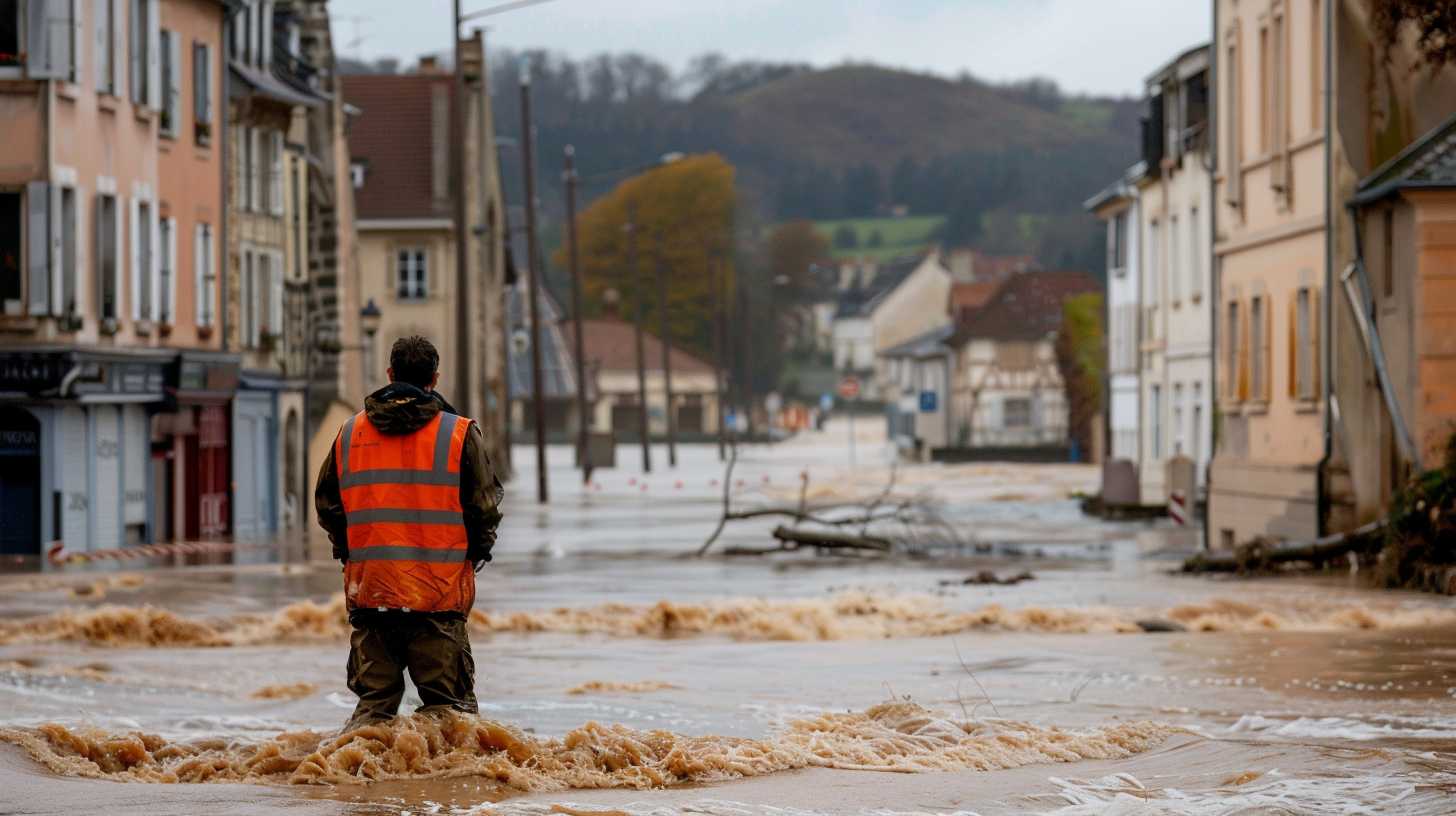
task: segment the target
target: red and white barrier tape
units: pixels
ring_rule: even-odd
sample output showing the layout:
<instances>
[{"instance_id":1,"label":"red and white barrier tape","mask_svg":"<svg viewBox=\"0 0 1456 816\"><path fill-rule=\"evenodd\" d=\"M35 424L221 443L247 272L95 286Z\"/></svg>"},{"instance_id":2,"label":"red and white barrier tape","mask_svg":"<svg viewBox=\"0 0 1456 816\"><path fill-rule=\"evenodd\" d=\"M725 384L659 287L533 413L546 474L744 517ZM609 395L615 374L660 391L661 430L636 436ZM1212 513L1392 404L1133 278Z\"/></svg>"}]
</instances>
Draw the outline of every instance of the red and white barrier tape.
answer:
<instances>
[{"instance_id":1,"label":"red and white barrier tape","mask_svg":"<svg viewBox=\"0 0 1456 816\"><path fill-rule=\"evenodd\" d=\"M107 561L126 561L146 558L167 557L179 555L213 554L230 553L236 550L235 544L224 542L184 542L82 552L66 553L64 543L57 540L49 546L46 553L47 559L53 566L60 567L73 564Z\"/></svg>"}]
</instances>

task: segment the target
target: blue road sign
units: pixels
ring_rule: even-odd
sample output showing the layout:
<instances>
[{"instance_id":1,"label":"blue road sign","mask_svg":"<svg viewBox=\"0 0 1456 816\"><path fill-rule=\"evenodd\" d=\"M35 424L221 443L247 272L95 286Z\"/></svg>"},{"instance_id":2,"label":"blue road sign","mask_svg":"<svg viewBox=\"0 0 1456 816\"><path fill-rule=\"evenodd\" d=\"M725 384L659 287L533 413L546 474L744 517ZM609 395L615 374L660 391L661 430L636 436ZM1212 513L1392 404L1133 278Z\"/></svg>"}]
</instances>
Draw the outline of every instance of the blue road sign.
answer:
<instances>
[{"instance_id":1,"label":"blue road sign","mask_svg":"<svg viewBox=\"0 0 1456 816\"><path fill-rule=\"evenodd\" d=\"M938 399L937 393L933 391L922 391L919 395L919 408L922 413L933 413L937 411Z\"/></svg>"}]
</instances>

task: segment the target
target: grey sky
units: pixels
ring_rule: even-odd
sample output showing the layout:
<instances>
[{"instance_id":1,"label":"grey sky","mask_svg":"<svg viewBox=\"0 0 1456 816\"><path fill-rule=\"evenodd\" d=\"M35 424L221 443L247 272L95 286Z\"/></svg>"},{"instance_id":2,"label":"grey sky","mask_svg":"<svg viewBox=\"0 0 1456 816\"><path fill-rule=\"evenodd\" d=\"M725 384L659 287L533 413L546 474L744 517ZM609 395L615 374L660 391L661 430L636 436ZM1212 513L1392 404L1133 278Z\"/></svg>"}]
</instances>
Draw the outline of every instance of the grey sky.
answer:
<instances>
[{"instance_id":1,"label":"grey sky","mask_svg":"<svg viewBox=\"0 0 1456 816\"><path fill-rule=\"evenodd\" d=\"M489 19L488 43L511 49L542 47L577 57L603 52L640 51L680 69L695 55L715 50L733 59L808 62L821 65L857 60L952 75L965 70L990 81L1047 75L1069 92L1138 94L1143 78L1188 46L1209 40L1212 3L1207 0L557 0ZM448 45L450 0L335 0L331 3L336 41L343 55L368 57L395 56L407 62L422 54ZM501 0L465 0L466 11L494 6Z\"/></svg>"}]
</instances>

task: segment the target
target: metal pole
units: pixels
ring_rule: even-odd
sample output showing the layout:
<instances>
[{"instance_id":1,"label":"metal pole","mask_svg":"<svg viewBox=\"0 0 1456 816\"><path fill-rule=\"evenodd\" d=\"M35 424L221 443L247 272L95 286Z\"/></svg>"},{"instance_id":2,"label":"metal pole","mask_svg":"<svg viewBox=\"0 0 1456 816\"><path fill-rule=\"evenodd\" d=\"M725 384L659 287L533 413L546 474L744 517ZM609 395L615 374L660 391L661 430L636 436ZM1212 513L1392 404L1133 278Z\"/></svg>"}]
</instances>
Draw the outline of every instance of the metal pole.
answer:
<instances>
[{"instance_id":1,"label":"metal pole","mask_svg":"<svg viewBox=\"0 0 1456 816\"><path fill-rule=\"evenodd\" d=\"M722 311L722 289L720 280L721 260L710 255L708 260L712 310L712 339L714 359L718 454L721 462L726 460L726 436L724 378L724 354L723 341L724 321Z\"/></svg>"},{"instance_id":2,"label":"metal pole","mask_svg":"<svg viewBox=\"0 0 1456 816\"><path fill-rule=\"evenodd\" d=\"M454 186L454 228L456 272L456 332L455 343L456 383L454 389L462 408L468 415L480 417L480 406L475 405L470 385L471 362L470 341L469 277L467 260L469 231L466 213L465 130L465 87L462 51L460 44L461 0L453 0L452 44L454 57L454 102L451 108L451 161Z\"/></svg>"},{"instance_id":3,"label":"metal pole","mask_svg":"<svg viewBox=\"0 0 1456 816\"><path fill-rule=\"evenodd\" d=\"M676 445L676 420L674 412L674 395L672 386L670 357L672 346L669 333L668 316L669 309L666 264L663 255L664 240L663 231L660 227L656 233L657 254L656 261L656 270L658 289L659 326L665 397L669 466L675 468L677 464Z\"/></svg>"},{"instance_id":4,"label":"metal pole","mask_svg":"<svg viewBox=\"0 0 1456 816\"><path fill-rule=\"evenodd\" d=\"M849 413L849 461L851 467L855 466L856 455L855 454L855 438L854 421L855 409L858 403L858 395L850 401L848 415Z\"/></svg>"},{"instance_id":5,"label":"metal pole","mask_svg":"<svg viewBox=\"0 0 1456 816\"><path fill-rule=\"evenodd\" d=\"M520 89L523 168L525 180L525 193L531 332L530 345L532 361L534 396L534 421L537 453L538 501L543 504L549 502L546 447L545 410L541 347L540 311L539 307L540 269L538 254L535 211L536 205L533 153L533 130L530 108L530 79L527 65L523 62Z\"/></svg>"},{"instance_id":6,"label":"metal pole","mask_svg":"<svg viewBox=\"0 0 1456 816\"><path fill-rule=\"evenodd\" d=\"M627 262L634 281L636 358L638 378L639 420L639 430L642 450L643 473L651 473L651 462L645 365L645 356L643 330L644 314L644 286L636 255L636 207L630 201L628 205L627 242Z\"/></svg>"},{"instance_id":7,"label":"metal pole","mask_svg":"<svg viewBox=\"0 0 1456 816\"><path fill-rule=\"evenodd\" d=\"M589 482L592 468L589 461L588 434L591 423L587 397L586 371L582 314L582 279L580 267L576 215L577 176L574 161L574 146L568 145L565 149L566 214L573 304L574 347L576 362L578 424L578 455L584 484Z\"/></svg>"}]
</instances>

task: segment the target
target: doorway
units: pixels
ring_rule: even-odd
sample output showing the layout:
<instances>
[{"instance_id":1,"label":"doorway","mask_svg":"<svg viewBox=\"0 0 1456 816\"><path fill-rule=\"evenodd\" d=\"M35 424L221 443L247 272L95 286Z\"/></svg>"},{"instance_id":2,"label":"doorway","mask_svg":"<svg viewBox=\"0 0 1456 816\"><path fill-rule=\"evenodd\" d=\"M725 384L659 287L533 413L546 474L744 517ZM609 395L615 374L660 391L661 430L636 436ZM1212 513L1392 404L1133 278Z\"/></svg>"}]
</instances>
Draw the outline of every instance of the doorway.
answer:
<instances>
[{"instance_id":1,"label":"doorway","mask_svg":"<svg viewBox=\"0 0 1456 816\"><path fill-rule=\"evenodd\" d=\"M0 407L0 514L6 521L0 528L0 555L40 556L41 551L40 504L40 422L30 413L20 407Z\"/></svg>"}]
</instances>

